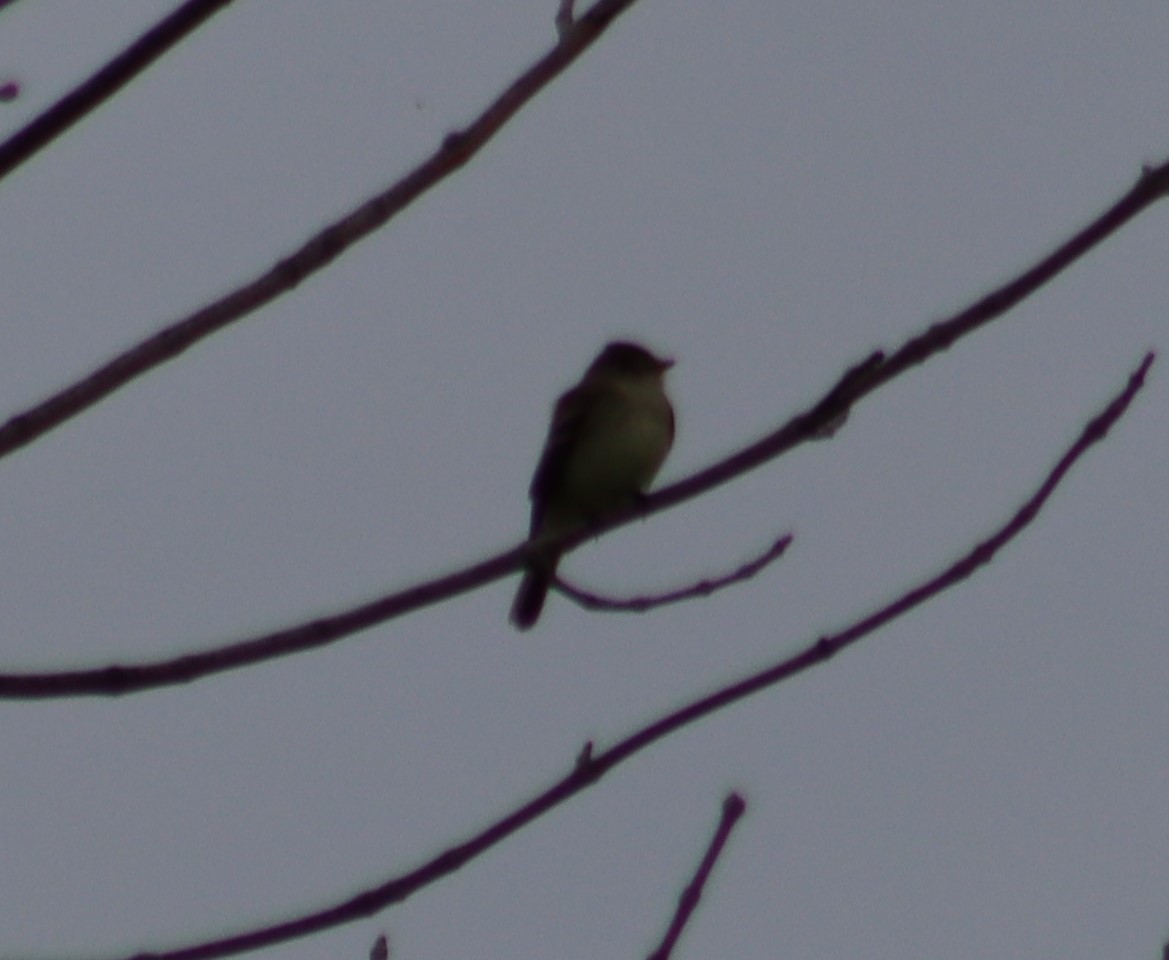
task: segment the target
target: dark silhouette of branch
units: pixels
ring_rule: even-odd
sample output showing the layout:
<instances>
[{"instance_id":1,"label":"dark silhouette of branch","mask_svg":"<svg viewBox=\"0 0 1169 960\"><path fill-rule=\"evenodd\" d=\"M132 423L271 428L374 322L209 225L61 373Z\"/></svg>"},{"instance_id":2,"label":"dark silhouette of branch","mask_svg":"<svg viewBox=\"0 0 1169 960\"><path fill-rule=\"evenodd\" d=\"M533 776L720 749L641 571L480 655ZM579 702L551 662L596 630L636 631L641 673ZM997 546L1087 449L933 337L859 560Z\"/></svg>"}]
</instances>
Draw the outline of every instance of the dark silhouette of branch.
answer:
<instances>
[{"instance_id":1,"label":"dark silhouette of branch","mask_svg":"<svg viewBox=\"0 0 1169 960\"><path fill-rule=\"evenodd\" d=\"M745 800L737 793L731 793L724 801L721 819L709 846L694 876L679 898L677 909L660 946L649 956L647 960L668 960L686 925L699 902L706 882L734 827L746 808Z\"/></svg>"},{"instance_id":2,"label":"dark silhouette of branch","mask_svg":"<svg viewBox=\"0 0 1169 960\"><path fill-rule=\"evenodd\" d=\"M785 534L759 555L743 564L731 573L712 578L704 579L684 588L657 595L645 595L624 599L614 599L581 589L558 576L555 581L556 589L585 608L591 610L630 612L644 612L656 607L710 595L730 585L750 579L785 553L792 540L791 534Z\"/></svg>"},{"instance_id":3,"label":"dark silhouette of branch","mask_svg":"<svg viewBox=\"0 0 1169 960\"><path fill-rule=\"evenodd\" d=\"M41 673L0 673L0 699L40 699L82 696L118 696L153 688L188 683L206 676L321 647L378 624L478 588L518 570L527 561L531 547L525 542L460 570L387 595L343 612L218 647L149 663ZM550 541L563 545L566 551L606 531L635 520L651 507L657 495L650 494L638 509L620 514L599 526ZM817 405L816 410L828 403L840 390L881 360L879 355L848 371ZM813 439L820 421L814 416L805 413L794 418L803 422ZM699 486L689 496L697 496L704 490ZM839 415L830 411L829 420Z\"/></svg>"},{"instance_id":4,"label":"dark silhouette of branch","mask_svg":"<svg viewBox=\"0 0 1169 960\"><path fill-rule=\"evenodd\" d=\"M853 403L912 367L922 363L953 345L956 341L1000 317L1108 237L1157 200L1169 195L1169 161L1155 168L1146 167L1135 185L1115 204L1047 256L1013 280L948 319L933 324L925 332L908 340L886 360L875 354L868 369L863 364L815 408L752 445L710 467L649 496L643 512L647 515L689 498L697 490L709 490L811 438L816 429L831 426L836 419L847 414Z\"/></svg>"},{"instance_id":5,"label":"dark silhouette of branch","mask_svg":"<svg viewBox=\"0 0 1169 960\"><path fill-rule=\"evenodd\" d=\"M172 359L199 342L286 293L392 219L418 197L469 162L513 116L592 45L618 16L632 6L637 0L600 0L562 35L559 43L515 80L466 129L449 134L431 156L390 187L313 236L297 250L248 283L152 335L118 355L73 384L9 419L0 429L0 458L26 445L94 405L134 379Z\"/></svg>"},{"instance_id":6,"label":"dark silhouette of branch","mask_svg":"<svg viewBox=\"0 0 1169 960\"><path fill-rule=\"evenodd\" d=\"M892 621L973 575L1033 521L1071 468L1088 449L1103 440L1142 387L1154 357L1149 353L1130 377L1126 386L1082 431L1037 489L1005 524L944 571L908 591L899 598L835 634L820 637L801 652L694 701L655 720L597 755L589 744L576 756L571 770L557 782L483 830L410 871L321 910L272 925L168 951L135 955L131 960L209 960L283 943L372 915L443 878L593 784L630 758L688 725L818 665Z\"/></svg>"},{"instance_id":7,"label":"dark silhouette of branch","mask_svg":"<svg viewBox=\"0 0 1169 960\"><path fill-rule=\"evenodd\" d=\"M168 51L233 0L188 0L173 12L150 29L114 58L0 145L0 178L4 177L116 93Z\"/></svg>"},{"instance_id":8,"label":"dark silhouette of branch","mask_svg":"<svg viewBox=\"0 0 1169 960\"><path fill-rule=\"evenodd\" d=\"M188 683L200 678L325 645L398 616L475 589L511 573L522 565L529 551L525 543L463 569L337 614L209 650L139 665L112 665L100 668L46 673L0 673L0 699L41 699L80 696L117 696L147 689Z\"/></svg>"},{"instance_id":9,"label":"dark silhouette of branch","mask_svg":"<svg viewBox=\"0 0 1169 960\"><path fill-rule=\"evenodd\" d=\"M150 688L189 683L201 677L324 646L355 632L483 586L524 566L531 549L526 542L457 571L387 595L341 613L211 649L146 664L43 673L0 673L0 699L40 699L79 696L117 696ZM910 367L939 352L1003 311L999 308L983 320L977 308L984 304L996 305L1004 296L1000 290L954 318L910 339L888 361L879 351L846 372L824 398L775 432L690 477L644 497L637 507L621 512L594 527L555 540L568 551L584 541L694 497L822 435L824 427L847 415L853 404ZM1052 258L1023 274L1030 277ZM1017 287L1022 277L1002 289ZM1076 238L1059 249L1066 250Z\"/></svg>"}]
</instances>

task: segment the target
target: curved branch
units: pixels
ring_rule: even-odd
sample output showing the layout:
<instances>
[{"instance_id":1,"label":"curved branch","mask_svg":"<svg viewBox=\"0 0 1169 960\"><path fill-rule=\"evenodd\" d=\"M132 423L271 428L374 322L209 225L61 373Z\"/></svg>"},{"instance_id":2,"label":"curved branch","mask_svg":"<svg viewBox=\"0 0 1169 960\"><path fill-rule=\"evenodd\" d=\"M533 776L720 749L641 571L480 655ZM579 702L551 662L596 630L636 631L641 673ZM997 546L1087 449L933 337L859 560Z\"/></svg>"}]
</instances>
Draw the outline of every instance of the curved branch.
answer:
<instances>
[{"instance_id":1,"label":"curved branch","mask_svg":"<svg viewBox=\"0 0 1169 960\"><path fill-rule=\"evenodd\" d=\"M528 561L532 547L525 542L472 565L336 614L218 647L149 663L52 672L0 673L0 699L44 699L83 696L119 696L144 690L188 683L204 677L331 644L351 634L480 587L515 572ZM601 525L559 538L556 542L566 551L613 528L630 523L647 513L661 494L649 494L637 508L615 516ZM848 372L814 409L822 407L860 372L872 368L873 358ZM793 421L802 421L810 439L815 439L822 422L812 414L800 414ZM699 496L706 489L699 485L687 497ZM839 414L829 413L830 421Z\"/></svg>"},{"instance_id":2,"label":"curved branch","mask_svg":"<svg viewBox=\"0 0 1169 960\"><path fill-rule=\"evenodd\" d=\"M211 17L229 4L233 0L189 0L150 29L114 58L0 145L0 178L4 177L108 99Z\"/></svg>"},{"instance_id":3,"label":"curved branch","mask_svg":"<svg viewBox=\"0 0 1169 960\"><path fill-rule=\"evenodd\" d=\"M953 343L997 318L1169 191L1169 162L1154 169L1145 169L1136 185L1107 211L1029 270L955 316L906 341L890 358L876 352L846 373L824 398L771 434L699 472L645 497L635 509L621 512L599 526L561 539L565 551L595 536L690 499L787 452L803 442L815 439L849 412L853 404L904 372L949 348ZM201 677L332 643L349 634L485 585L518 569L528 558L529 548L522 544L466 568L331 616L218 648L149 664L51 673L0 674L0 699L34 699L79 696L114 696L149 688L186 683ZM0 456L14 429L19 435L18 418L0 429ZM577 22L574 33L589 21L587 17Z\"/></svg>"},{"instance_id":4,"label":"curved branch","mask_svg":"<svg viewBox=\"0 0 1169 960\"><path fill-rule=\"evenodd\" d=\"M422 194L469 162L514 115L580 56L619 15L635 4L636 0L600 0L588 13L575 21L557 45L513 82L464 130L451 133L428 159L400 179L397 183L325 228L261 275L205 307L155 333L42 402L12 417L0 429L0 457L8 455L91 407L136 378L174 358L198 342L283 295L389 221Z\"/></svg>"},{"instance_id":5,"label":"curved branch","mask_svg":"<svg viewBox=\"0 0 1169 960\"><path fill-rule=\"evenodd\" d=\"M707 469L648 496L645 513L653 513L689 498L695 491L711 489L811 438L816 429L831 428L860 399L899 375L948 349L957 341L1000 317L1157 201L1169 195L1169 161L1157 167L1145 167L1135 185L1112 206L1050 254L1015 278L950 318L934 324L921 334L911 338L886 360L876 354L844 378L836 389L816 407L759 441Z\"/></svg>"},{"instance_id":6,"label":"curved branch","mask_svg":"<svg viewBox=\"0 0 1169 960\"><path fill-rule=\"evenodd\" d=\"M183 684L206 676L330 644L350 634L483 586L520 568L528 560L531 548L526 542L458 571L379 598L338 614L212 649L142 665L114 665L93 669L43 673L0 673L0 699L40 699L79 696L116 696L151 688ZM906 342L889 360L877 352L846 372L825 397L775 432L690 477L644 497L637 507L623 511L597 526L558 539L565 552L594 537L694 497L822 435L824 429L847 415L853 404L899 374L939 352L1002 312L1002 308L985 317L978 313L983 304L997 304L1004 297L1000 290L954 318ZM1002 289L1019 286L1022 278ZM1023 276L1035 275L1038 266Z\"/></svg>"},{"instance_id":7,"label":"curved branch","mask_svg":"<svg viewBox=\"0 0 1169 960\"><path fill-rule=\"evenodd\" d=\"M729 573L701 580L686 587L656 595L645 595L622 599L616 599L581 589L558 576L553 586L562 594L589 610L642 613L654 608L696 598L709 596L728 586L751 579L786 552L793 539L790 534L784 534L764 551Z\"/></svg>"},{"instance_id":8,"label":"curved branch","mask_svg":"<svg viewBox=\"0 0 1169 960\"><path fill-rule=\"evenodd\" d=\"M138 954L130 960L210 960L282 943L370 916L404 899L451 873L591 785L636 754L694 722L820 664L890 622L968 578L1032 522L1074 464L1089 448L1103 440L1140 390L1154 358L1150 353L1131 375L1125 388L1086 426L1037 489L1005 524L941 573L912 588L897 599L834 635L822 636L799 653L666 714L594 756L590 743L577 757L570 772L548 788L464 842L451 847L420 866L322 910L279 923L169 951Z\"/></svg>"}]
</instances>

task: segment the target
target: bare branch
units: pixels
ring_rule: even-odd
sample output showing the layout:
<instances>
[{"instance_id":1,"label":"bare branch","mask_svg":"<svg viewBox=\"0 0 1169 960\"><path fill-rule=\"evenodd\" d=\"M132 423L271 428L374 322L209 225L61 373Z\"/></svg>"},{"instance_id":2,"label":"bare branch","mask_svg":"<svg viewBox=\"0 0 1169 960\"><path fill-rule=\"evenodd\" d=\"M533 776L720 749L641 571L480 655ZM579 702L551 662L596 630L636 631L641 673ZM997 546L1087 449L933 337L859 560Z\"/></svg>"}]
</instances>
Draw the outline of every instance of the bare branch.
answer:
<instances>
[{"instance_id":1,"label":"bare branch","mask_svg":"<svg viewBox=\"0 0 1169 960\"><path fill-rule=\"evenodd\" d=\"M644 612L656 607L700 597L706 597L730 585L750 579L785 553L792 540L791 534L784 534L759 555L727 574L699 581L687 587L657 595L645 595L624 599L614 599L581 589L558 576L554 585L563 594L589 610L632 612Z\"/></svg>"},{"instance_id":2,"label":"bare branch","mask_svg":"<svg viewBox=\"0 0 1169 960\"><path fill-rule=\"evenodd\" d=\"M208 650L146 664L44 673L0 673L0 699L41 699L80 696L118 696L145 689L188 683L206 676L327 645L346 636L485 585L522 567L533 548L526 542L470 566L380 598L338 614ZM860 385L861 396L871 392L866 378L880 374L886 362L879 353L851 369L809 413L799 414L771 437L781 439L762 461L737 452L714 466L644 498L640 506L595 527L556 540L566 551L593 537L700 494L730 478L722 474L722 465L736 461L738 472L744 472L795 447L801 437L815 439L819 427L840 417L841 398ZM746 449L753 452L769 441L765 440Z\"/></svg>"},{"instance_id":3,"label":"bare branch","mask_svg":"<svg viewBox=\"0 0 1169 960\"><path fill-rule=\"evenodd\" d=\"M118 696L147 689L184 684L211 675L319 647L417 609L454 597L506 576L523 565L528 553L527 544L521 544L462 570L386 596L347 611L208 650L139 665L111 665L102 668L43 673L0 673L0 699L41 699L80 696Z\"/></svg>"},{"instance_id":4,"label":"bare branch","mask_svg":"<svg viewBox=\"0 0 1169 960\"><path fill-rule=\"evenodd\" d=\"M960 339L1000 317L1156 201L1169 195L1169 161L1155 168L1145 167L1135 186L1109 209L1028 270L952 317L936 323L921 334L910 339L885 360L876 354L843 378L835 391L814 407L766 437L709 468L649 495L642 507L646 516L690 497L697 491L709 490L813 437L818 431L831 426L841 416L846 414L855 402L902 373L944 351Z\"/></svg>"},{"instance_id":5,"label":"bare branch","mask_svg":"<svg viewBox=\"0 0 1169 960\"><path fill-rule=\"evenodd\" d=\"M233 0L189 0L141 36L114 58L0 145L0 178L4 177L108 99L211 17L229 4Z\"/></svg>"},{"instance_id":6,"label":"bare branch","mask_svg":"<svg viewBox=\"0 0 1169 960\"><path fill-rule=\"evenodd\" d=\"M465 841L446 850L415 869L322 910L276 924L166 952L140 954L130 960L211 960L289 941L375 914L451 873L594 783L636 754L698 720L820 664L886 624L969 577L1032 522L1076 461L1091 447L1103 440L1140 390L1154 358L1150 353L1132 374L1126 386L1099 415L1091 420L1049 473L1037 490L1001 528L940 574L909 590L896 600L836 634L813 641L804 651L699 699L656 720L597 755L590 744L578 754L569 773L541 793Z\"/></svg>"},{"instance_id":7,"label":"bare branch","mask_svg":"<svg viewBox=\"0 0 1169 960\"><path fill-rule=\"evenodd\" d=\"M731 832L746 808L745 800L737 793L731 793L724 801L721 819L709 846L693 878L680 897L676 912L659 947L649 956L648 960L668 960L689 919L699 903L704 887Z\"/></svg>"},{"instance_id":8,"label":"bare branch","mask_svg":"<svg viewBox=\"0 0 1169 960\"><path fill-rule=\"evenodd\" d=\"M436 151L397 183L328 226L255 279L201 309L155 333L37 405L11 417L0 429L0 457L10 454L91 407L132 380L174 358L192 346L288 292L396 216L422 194L469 162L515 114L574 62L635 0L599 0L574 26L571 32L500 94L466 129L449 134Z\"/></svg>"}]
</instances>

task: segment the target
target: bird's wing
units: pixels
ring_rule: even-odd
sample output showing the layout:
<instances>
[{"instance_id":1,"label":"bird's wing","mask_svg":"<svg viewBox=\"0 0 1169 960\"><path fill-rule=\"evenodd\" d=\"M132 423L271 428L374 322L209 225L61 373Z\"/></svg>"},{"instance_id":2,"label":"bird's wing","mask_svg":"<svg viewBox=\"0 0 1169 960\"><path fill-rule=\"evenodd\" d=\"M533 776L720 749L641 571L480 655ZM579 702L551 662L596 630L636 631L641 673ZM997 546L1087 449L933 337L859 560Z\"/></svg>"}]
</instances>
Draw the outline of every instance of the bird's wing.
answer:
<instances>
[{"instance_id":1,"label":"bird's wing","mask_svg":"<svg viewBox=\"0 0 1169 960\"><path fill-rule=\"evenodd\" d=\"M569 460L578 443L582 430L586 429L592 404L589 399L595 388L592 384L582 384L563 394L556 403L548 435L529 490L532 505L531 536L539 531L549 499L560 486Z\"/></svg>"}]
</instances>

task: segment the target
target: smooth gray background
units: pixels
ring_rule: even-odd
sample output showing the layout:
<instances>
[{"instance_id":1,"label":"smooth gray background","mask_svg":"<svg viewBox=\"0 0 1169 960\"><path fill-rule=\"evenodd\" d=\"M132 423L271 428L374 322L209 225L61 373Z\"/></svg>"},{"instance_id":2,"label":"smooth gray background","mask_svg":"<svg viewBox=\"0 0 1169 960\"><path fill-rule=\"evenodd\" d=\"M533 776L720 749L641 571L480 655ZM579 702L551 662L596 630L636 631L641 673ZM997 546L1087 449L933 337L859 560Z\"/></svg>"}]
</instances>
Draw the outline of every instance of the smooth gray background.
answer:
<instances>
[{"instance_id":1,"label":"smooth gray background","mask_svg":"<svg viewBox=\"0 0 1169 960\"><path fill-rule=\"evenodd\" d=\"M672 355L679 438L662 479L675 479L781 422L873 347L890 347L1025 267L1129 188L1143 164L1169 155L1169 9L1163 2L883 3L645 0L473 163L322 275L0 465L0 665L38 670L165 657L323 614L511 545L526 529L526 488L553 401L611 335L633 335ZM538 630L518 636L505 621L514 579L311 654L125 700L0 704L0 956L104 955L171 946L310 909L408 868L493 819L564 772L585 738L604 745L641 722L839 627L945 565L1010 513L1149 348L1167 347L1169 211L1159 206L995 326L865 402L842 433L686 506L578 552L565 572L614 593L666 588L731 567L786 529L798 537L789 558L751 584L644 617L587 614L555 598ZM1074 473L1037 524L976 579L829 664L669 740L475 864L382 916L269 952L281 958L364 958L378 932L389 931L396 957L639 957L655 943L732 787L751 803L678 955L753 958L1151 958L1169 935L1169 513L1169 403L1163 357L1129 417ZM238 2L107 106L0 185L0 414L7 416L255 273L418 161L553 42L553 0L382 2ZM0 76L20 79L22 98L0 107L2 129L13 131L171 7L169 3L37 0L0 14Z\"/></svg>"}]
</instances>

